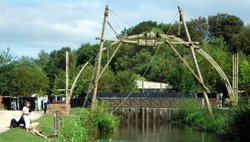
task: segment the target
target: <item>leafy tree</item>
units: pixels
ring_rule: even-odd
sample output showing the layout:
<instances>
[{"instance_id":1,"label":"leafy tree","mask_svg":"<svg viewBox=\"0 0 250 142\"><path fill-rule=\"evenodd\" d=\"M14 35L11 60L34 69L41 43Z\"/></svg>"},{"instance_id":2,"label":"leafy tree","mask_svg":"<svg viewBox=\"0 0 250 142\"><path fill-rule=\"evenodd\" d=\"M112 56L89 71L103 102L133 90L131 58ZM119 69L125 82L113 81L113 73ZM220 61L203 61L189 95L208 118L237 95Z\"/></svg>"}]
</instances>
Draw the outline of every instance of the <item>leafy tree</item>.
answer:
<instances>
[{"instance_id":1,"label":"leafy tree","mask_svg":"<svg viewBox=\"0 0 250 142\"><path fill-rule=\"evenodd\" d=\"M35 93L42 92L46 91L48 83L48 80L42 69L37 66L32 60L26 57L24 57L7 65L1 67L0 69L2 73L0 76L1 82L1 88L3 88L4 89L0 89L2 94L8 95L19 96L29 96Z\"/></svg>"},{"instance_id":2,"label":"leafy tree","mask_svg":"<svg viewBox=\"0 0 250 142\"><path fill-rule=\"evenodd\" d=\"M74 90L74 94L72 95L82 95L86 94L89 90L88 90L90 85L92 82L94 78L94 66L90 65L88 65L84 70L79 78L79 79ZM79 68L78 70L80 70Z\"/></svg>"},{"instance_id":3,"label":"leafy tree","mask_svg":"<svg viewBox=\"0 0 250 142\"><path fill-rule=\"evenodd\" d=\"M98 91L101 92L109 93L114 92L115 88L114 88L116 83L118 83L115 80L115 76L113 72L109 69L106 69L102 76L101 77L99 82Z\"/></svg>"},{"instance_id":4,"label":"leafy tree","mask_svg":"<svg viewBox=\"0 0 250 142\"><path fill-rule=\"evenodd\" d=\"M45 91L47 88L47 79L45 75L40 69L36 68L35 69L31 67L23 66L13 70L12 79L10 86L12 86L12 89L9 89L12 91L11 94L16 95L26 96L30 96L31 94L36 93L40 91Z\"/></svg>"},{"instance_id":5,"label":"leafy tree","mask_svg":"<svg viewBox=\"0 0 250 142\"><path fill-rule=\"evenodd\" d=\"M176 21L175 23L171 24L167 23L167 24L162 23L158 25L159 29L161 29L162 30L164 34L173 35L178 35L178 29L180 24L178 24L180 23Z\"/></svg>"},{"instance_id":6,"label":"leafy tree","mask_svg":"<svg viewBox=\"0 0 250 142\"><path fill-rule=\"evenodd\" d=\"M151 21L144 21L140 23L135 26L128 29L124 29L119 36L120 38L126 36L132 35L139 34L147 32L149 32L153 31L153 28L156 32L157 31L159 30L157 26L157 22L153 21L149 20Z\"/></svg>"},{"instance_id":7,"label":"leafy tree","mask_svg":"<svg viewBox=\"0 0 250 142\"><path fill-rule=\"evenodd\" d=\"M250 45L249 47L250 43L250 26L246 27L239 33L234 35L233 35L231 43L231 51L236 52L239 50L241 50L244 54L249 55L250 55Z\"/></svg>"},{"instance_id":8,"label":"leafy tree","mask_svg":"<svg viewBox=\"0 0 250 142\"><path fill-rule=\"evenodd\" d=\"M245 91L248 92L250 91L250 62L243 58L240 63L239 66L239 85L240 89Z\"/></svg>"},{"instance_id":9,"label":"leafy tree","mask_svg":"<svg viewBox=\"0 0 250 142\"><path fill-rule=\"evenodd\" d=\"M88 43L86 44L82 44L80 48L76 50L77 61L77 65L82 64L84 64L89 60L96 57L97 54L99 49L99 45L98 44L92 45ZM94 60L92 60L92 63L94 63Z\"/></svg>"},{"instance_id":10,"label":"leafy tree","mask_svg":"<svg viewBox=\"0 0 250 142\"><path fill-rule=\"evenodd\" d=\"M178 91L176 92L188 93L192 92L194 93L201 92L200 87L196 80L195 80L193 76L185 66L179 63L175 68L173 68L168 79L169 83Z\"/></svg>"},{"instance_id":11,"label":"leafy tree","mask_svg":"<svg viewBox=\"0 0 250 142\"><path fill-rule=\"evenodd\" d=\"M9 85L11 81L11 69L12 71L15 66L14 64L5 64L1 66L0 67L0 94L3 95L9 95L10 92L9 87L10 87Z\"/></svg>"},{"instance_id":12,"label":"leafy tree","mask_svg":"<svg viewBox=\"0 0 250 142\"><path fill-rule=\"evenodd\" d=\"M205 41L202 42L201 48L209 54L218 64L229 78L230 80L231 76L231 55L227 50L227 46L226 44L222 38L215 38L209 43ZM198 56L199 63L204 80L204 81L209 88L211 92L223 92L223 90L226 90L224 82L221 78L218 73L207 60L204 59L204 57Z\"/></svg>"},{"instance_id":13,"label":"leafy tree","mask_svg":"<svg viewBox=\"0 0 250 142\"><path fill-rule=\"evenodd\" d=\"M10 48L7 48L5 52L5 50L0 51L0 65L10 62L15 58L17 57L13 57L10 53Z\"/></svg>"},{"instance_id":14,"label":"leafy tree","mask_svg":"<svg viewBox=\"0 0 250 142\"><path fill-rule=\"evenodd\" d=\"M63 69L65 72L66 62L65 64L66 54L65 56L66 51L69 51L70 54L69 55L70 61L74 60L73 54L71 54L71 49L69 47L65 47L59 50L56 50L52 51L49 55L49 60L45 66L44 70L46 74L49 79L50 85L50 89L52 89L54 85L53 84L57 75L61 73ZM75 66L70 64L70 69L72 65L73 68ZM43 59L38 59L38 61L41 61Z\"/></svg>"},{"instance_id":15,"label":"leafy tree","mask_svg":"<svg viewBox=\"0 0 250 142\"><path fill-rule=\"evenodd\" d=\"M240 32L244 26L244 24L242 20L239 17L227 14L221 14L219 13L215 16L209 16L208 19L208 24L209 28L208 29L212 37L217 37L215 38L222 37L223 37L227 44L229 44L231 39L234 33L235 34L236 34Z\"/></svg>"},{"instance_id":16,"label":"leafy tree","mask_svg":"<svg viewBox=\"0 0 250 142\"><path fill-rule=\"evenodd\" d=\"M139 23L139 24L132 28L133 29L130 35L139 34L143 33L144 32L151 32L153 28L157 27L157 22L151 21L146 21Z\"/></svg>"},{"instance_id":17,"label":"leafy tree","mask_svg":"<svg viewBox=\"0 0 250 142\"><path fill-rule=\"evenodd\" d=\"M64 70L60 70L60 72L56 75L55 76L55 80L54 78L53 84L52 93L56 95L61 95L59 94L63 91L59 91L66 88L65 85L65 72Z\"/></svg>"},{"instance_id":18,"label":"leafy tree","mask_svg":"<svg viewBox=\"0 0 250 142\"><path fill-rule=\"evenodd\" d=\"M199 42L207 38L208 34L208 28L207 19L204 17L200 17L197 19L191 19L191 21L187 21L187 27L188 27L191 38L194 41L199 41Z\"/></svg>"},{"instance_id":19,"label":"leafy tree","mask_svg":"<svg viewBox=\"0 0 250 142\"><path fill-rule=\"evenodd\" d=\"M59 69L61 69L65 70L66 65L65 62L66 56L65 54L67 50L70 54L71 50L69 47L63 47L63 48L59 50L55 50L51 52L49 56L50 56L51 59L49 63L48 63L52 68L53 66ZM72 58L71 54L70 56L70 60Z\"/></svg>"},{"instance_id":20,"label":"leafy tree","mask_svg":"<svg viewBox=\"0 0 250 142\"><path fill-rule=\"evenodd\" d=\"M130 49L133 49L127 52L123 52L125 51L123 50L119 53L124 53L122 56L118 56L118 58L116 58L115 67L116 71L121 70L130 70L138 74L143 75L148 66L150 62L150 60L152 56L151 54L152 50L150 51L149 48L145 47L141 48L143 47L134 46L134 47ZM141 51L135 51L139 49ZM131 52L132 50L132 54L128 54ZM153 48L151 47L150 47L151 49Z\"/></svg>"},{"instance_id":21,"label":"leafy tree","mask_svg":"<svg viewBox=\"0 0 250 142\"><path fill-rule=\"evenodd\" d=\"M43 69L46 69L46 67L50 59L49 53L47 53L43 50L39 52L41 53L38 54L38 59L35 60L35 61L37 64L38 65Z\"/></svg>"},{"instance_id":22,"label":"leafy tree","mask_svg":"<svg viewBox=\"0 0 250 142\"><path fill-rule=\"evenodd\" d=\"M118 71L116 75L115 84L115 92L126 93L130 93L131 91L138 92L138 89L134 89L136 88L135 82L136 78L136 75L132 74L134 73L130 71Z\"/></svg>"}]
</instances>

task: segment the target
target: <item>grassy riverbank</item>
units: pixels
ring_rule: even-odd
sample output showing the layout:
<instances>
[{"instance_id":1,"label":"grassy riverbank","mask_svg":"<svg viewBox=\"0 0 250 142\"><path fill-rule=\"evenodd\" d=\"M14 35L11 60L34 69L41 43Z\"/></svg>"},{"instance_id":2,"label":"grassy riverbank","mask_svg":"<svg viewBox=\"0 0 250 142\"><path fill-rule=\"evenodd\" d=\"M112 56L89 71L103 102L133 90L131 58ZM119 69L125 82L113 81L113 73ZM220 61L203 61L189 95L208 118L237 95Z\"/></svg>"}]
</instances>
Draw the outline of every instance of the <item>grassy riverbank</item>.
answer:
<instances>
[{"instance_id":1,"label":"grassy riverbank","mask_svg":"<svg viewBox=\"0 0 250 142\"><path fill-rule=\"evenodd\" d=\"M213 109L213 117L210 116L206 109L200 108L194 102L190 101L189 102L183 103L183 104L174 115L174 116L173 120L177 122L182 124L186 124L192 126L194 129L207 131L212 132L230 139L232 140L239 141L245 141L250 139L250 135L247 134L250 130L250 107L249 103L245 103L241 104L237 107L228 109Z\"/></svg>"},{"instance_id":2,"label":"grassy riverbank","mask_svg":"<svg viewBox=\"0 0 250 142\"><path fill-rule=\"evenodd\" d=\"M105 107L101 106L97 106L94 110L85 109L81 108L77 108L71 109L71 116L65 116L57 115L62 121L63 126L59 130L58 137L54 138L45 139L19 128L14 128L6 132L0 134L0 142L25 142L29 141L36 142L42 142L46 141L57 142L76 142L93 141L98 138L99 134L106 133L111 133L117 130L119 122L117 117L111 115ZM46 114L37 121L40 123L38 129L42 131L44 135L48 135L52 132L53 128L53 118L51 114Z\"/></svg>"}]
</instances>

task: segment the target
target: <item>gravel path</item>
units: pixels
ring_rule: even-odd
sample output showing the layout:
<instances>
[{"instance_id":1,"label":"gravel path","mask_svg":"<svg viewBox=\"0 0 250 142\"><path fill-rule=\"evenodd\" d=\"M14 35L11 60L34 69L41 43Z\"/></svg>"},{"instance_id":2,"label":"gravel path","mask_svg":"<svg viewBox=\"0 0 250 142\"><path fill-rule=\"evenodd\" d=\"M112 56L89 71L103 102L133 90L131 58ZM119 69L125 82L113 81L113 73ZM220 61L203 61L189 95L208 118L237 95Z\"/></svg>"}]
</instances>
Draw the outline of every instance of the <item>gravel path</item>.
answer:
<instances>
[{"instance_id":1,"label":"gravel path","mask_svg":"<svg viewBox=\"0 0 250 142\"><path fill-rule=\"evenodd\" d=\"M9 128L9 127L11 119L14 118L18 121L20 119L22 112L23 111L14 111L4 110L0 110L0 133L4 132L10 129ZM43 114L43 111L32 111L30 117L32 121L39 119Z\"/></svg>"}]
</instances>

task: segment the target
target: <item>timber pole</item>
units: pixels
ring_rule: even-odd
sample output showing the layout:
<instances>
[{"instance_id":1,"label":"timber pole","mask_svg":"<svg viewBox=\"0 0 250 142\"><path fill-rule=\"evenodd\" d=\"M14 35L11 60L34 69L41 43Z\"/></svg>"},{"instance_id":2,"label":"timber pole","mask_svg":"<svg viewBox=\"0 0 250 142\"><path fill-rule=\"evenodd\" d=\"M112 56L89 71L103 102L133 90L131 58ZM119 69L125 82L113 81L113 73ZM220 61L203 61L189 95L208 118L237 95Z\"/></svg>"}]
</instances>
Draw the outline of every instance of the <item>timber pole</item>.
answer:
<instances>
[{"instance_id":1,"label":"timber pole","mask_svg":"<svg viewBox=\"0 0 250 142\"><path fill-rule=\"evenodd\" d=\"M66 100L66 104L70 104L70 102L69 89L68 90L69 86L68 88L69 84L69 54L67 50L66 52L66 82L65 86Z\"/></svg>"},{"instance_id":2,"label":"timber pole","mask_svg":"<svg viewBox=\"0 0 250 142\"><path fill-rule=\"evenodd\" d=\"M103 37L104 39L104 33L107 20L108 16L108 10L109 12L108 6L107 4L104 12L104 17L102 29L101 34L100 44L98 56L97 62L97 66L95 74L95 78L93 86L93 90L92 101L91 99L92 105L91 103L92 110L94 107L96 102L96 98L98 87L98 81L99 81L98 77L100 73L101 63L102 53L103 51L104 41Z\"/></svg>"},{"instance_id":3,"label":"timber pole","mask_svg":"<svg viewBox=\"0 0 250 142\"><path fill-rule=\"evenodd\" d=\"M199 77L202 84L204 84L204 83L200 70L196 57L194 50L194 49L190 35L184 19L184 14L180 7L178 6L179 13L180 15L180 19L182 22L184 26L186 35L188 39L188 42L190 42L189 46L190 48L193 59L197 73ZM205 89L201 89L203 90L203 94L205 101L207 105L208 110L211 116L213 116L211 107L207 94Z\"/></svg>"},{"instance_id":4,"label":"timber pole","mask_svg":"<svg viewBox=\"0 0 250 142\"><path fill-rule=\"evenodd\" d=\"M234 53L233 52L232 59L232 86L234 91L235 97L234 96L235 102L233 103L237 104L238 102L238 66L239 62L238 64L239 61L238 52Z\"/></svg>"}]
</instances>

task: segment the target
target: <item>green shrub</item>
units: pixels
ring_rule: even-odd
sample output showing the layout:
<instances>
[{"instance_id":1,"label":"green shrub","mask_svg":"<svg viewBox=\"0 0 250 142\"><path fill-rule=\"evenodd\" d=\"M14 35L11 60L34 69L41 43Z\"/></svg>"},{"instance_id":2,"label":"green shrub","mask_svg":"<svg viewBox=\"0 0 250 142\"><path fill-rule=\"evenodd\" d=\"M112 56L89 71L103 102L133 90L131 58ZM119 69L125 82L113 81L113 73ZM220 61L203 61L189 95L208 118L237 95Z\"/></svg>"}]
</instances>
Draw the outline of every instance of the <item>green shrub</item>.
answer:
<instances>
[{"instance_id":1,"label":"green shrub","mask_svg":"<svg viewBox=\"0 0 250 142\"><path fill-rule=\"evenodd\" d=\"M250 137L249 133L250 129L250 103L241 101L241 105L236 108L232 108L225 110L213 109L213 118L211 117L210 116L206 109L199 108L199 107L195 105L192 101L190 101L183 103L183 104L175 113L173 118L176 121L190 125L197 128L201 130L209 131L220 135L226 135L234 140L243 141L249 141Z\"/></svg>"},{"instance_id":2,"label":"green shrub","mask_svg":"<svg viewBox=\"0 0 250 142\"><path fill-rule=\"evenodd\" d=\"M225 117L226 112L218 110L213 110L214 117L212 118L209 114L207 110L208 109L202 108L194 101L190 100L183 102L182 104L174 114L174 121L178 121L178 122L190 125L201 130L203 130L213 132L219 134L225 134L226 123L228 122L228 119L227 114Z\"/></svg>"},{"instance_id":3,"label":"green shrub","mask_svg":"<svg viewBox=\"0 0 250 142\"><path fill-rule=\"evenodd\" d=\"M98 128L101 131L99 132L106 133L110 133L110 132L112 133L116 131L117 129L118 123L119 125L117 117L114 116L109 114L103 114L105 115L100 116L102 115L97 116L95 121L96 121Z\"/></svg>"},{"instance_id":4,"label":"green shrub","mask_svg":"<svg viewBox=\"0 0 250 142\"><path fill-rule=\"evenodd\" d=\"M96 128L99 132L104 133L111 133L116 131L119 125L119 120L117 116L115 116L109 112L106 106L102 105L97 105L93 108L95 109L88 109L88 110L83 112L83 115L81 115L81 119L84 125L88 127L92 127L92 132L96 132Z\"/></svg>"},{"instance_id":5,"label":"green shrub","mask_svg":"<svg viewBox=\"0 0 250 142\"><path fill-rule=\"evenodd\" d=\"M229 121L229 125L230 129L229 130L229 134L234 137L236 137L241 141L249 141L250 137L249 133L250 129L250 108L246 106L242 107L240 107L234 110L233 113L231 120Z\"/></svg>"},{"instance_id":6,"label":"green shrub","mask_svg":"<svg viewBox=\"0 0 250 142\"><path fill-rule=\"evenodd\" d=\"M62 142L84 142L89 140L88 134L88 130L84 127L81 125L80 121L76 121L73 125L68 125L62 128L59 134L59 137L57 141Z\"/></svg>"}]
</instances>

